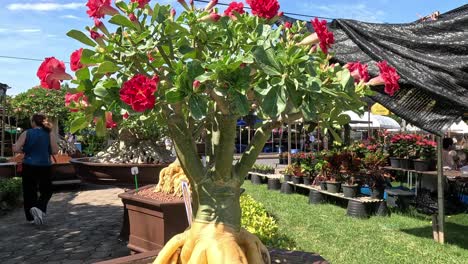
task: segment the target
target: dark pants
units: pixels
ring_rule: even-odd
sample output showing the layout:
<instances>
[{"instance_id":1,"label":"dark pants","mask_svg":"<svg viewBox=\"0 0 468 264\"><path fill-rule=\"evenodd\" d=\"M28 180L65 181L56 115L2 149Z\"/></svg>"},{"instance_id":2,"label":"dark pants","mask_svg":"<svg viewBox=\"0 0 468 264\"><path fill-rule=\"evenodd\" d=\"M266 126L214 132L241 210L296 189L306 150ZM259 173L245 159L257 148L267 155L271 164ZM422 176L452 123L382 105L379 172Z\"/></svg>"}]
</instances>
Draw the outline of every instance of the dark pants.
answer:
<instances>
[{"instance_id":1,"label":"dark pants","mask_svg":"<svg viewBox=\"0 0 468 264\"><path fill-rule=\"evenodd\" d=\"M47 205L51 197L53 192L51 178L51 166L35 166L23 164L22 171L22 185L23 189L24 209L26 218L29 222L35 218L29 212L32 207L36 207L45 213L47 210ZM38 190L40 195L38 196Z\"/></svg>"}]
</instances>

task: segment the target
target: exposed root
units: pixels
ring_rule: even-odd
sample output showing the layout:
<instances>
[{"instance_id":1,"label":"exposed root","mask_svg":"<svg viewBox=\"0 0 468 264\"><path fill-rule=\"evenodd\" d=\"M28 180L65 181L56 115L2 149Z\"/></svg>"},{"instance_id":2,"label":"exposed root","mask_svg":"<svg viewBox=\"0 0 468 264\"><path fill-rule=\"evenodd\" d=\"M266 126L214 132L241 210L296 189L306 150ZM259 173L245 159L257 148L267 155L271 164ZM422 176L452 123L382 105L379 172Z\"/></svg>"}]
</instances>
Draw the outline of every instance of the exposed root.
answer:
<instances>
[{"instance_id":1,"label":"exposed root","mask_svg":"<svg viewBox=\"0 0 468 264\"><path fill-rule=\"evenodd\" d=\"M270 263L270 257L268 251L258 238L244 229L238 232L228 226L221 224L194 222L189 230L172 238L164 247L153 264L181 263L184 264L211 264L215 263L244 264L259 264Z\"/></svg>"},{"instance_id":2,"label":"exposed root","mask_svg":"<svg viewBox=\"0 0 468 264\"><path fill-rule=\"evenodd\" d=\"M182 198L183 194L181 184L182 181L186 181L188 183L189 181L183 170L177 162L173 162L166 168L162 169L159 176L159 180L158 184L155 189L155 192L161 192Z\"/></svg>"}]
</instances>

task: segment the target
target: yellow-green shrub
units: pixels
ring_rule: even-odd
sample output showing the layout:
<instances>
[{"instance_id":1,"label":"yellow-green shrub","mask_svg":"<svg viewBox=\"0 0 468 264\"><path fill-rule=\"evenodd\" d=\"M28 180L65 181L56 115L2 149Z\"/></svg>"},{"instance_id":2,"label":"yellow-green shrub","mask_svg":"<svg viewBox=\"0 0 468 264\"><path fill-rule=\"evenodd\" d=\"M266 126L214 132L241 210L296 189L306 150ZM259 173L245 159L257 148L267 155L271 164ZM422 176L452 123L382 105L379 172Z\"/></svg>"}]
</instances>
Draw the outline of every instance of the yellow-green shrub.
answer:
<instances>
[{"instance_id":1,"label":"yellow-green shrub","mask_svg":"<svg viewBox=\"0 0 468 264\"><path fill-rule=\"evenodd\" d=\"M249 195L242 195L240 199L241 210L242 210L241 224L246 230L255 235L268 247L287 249L294 249L295 245L293 241L283 234L280 234L278 225L275 219L269 215L264 206L260 203L256 201Z\"/></svg>"}]
</instances>

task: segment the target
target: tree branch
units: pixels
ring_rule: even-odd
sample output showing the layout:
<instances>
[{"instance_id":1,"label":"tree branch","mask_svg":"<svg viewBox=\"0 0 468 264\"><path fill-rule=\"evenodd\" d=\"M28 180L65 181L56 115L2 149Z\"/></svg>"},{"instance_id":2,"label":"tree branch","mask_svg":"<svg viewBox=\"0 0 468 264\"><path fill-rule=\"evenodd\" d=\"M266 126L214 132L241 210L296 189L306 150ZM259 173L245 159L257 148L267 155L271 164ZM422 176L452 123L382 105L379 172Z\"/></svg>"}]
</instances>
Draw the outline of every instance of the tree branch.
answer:
<instances>
[{"instance_id":1,"label":"tree branch","mask_svg":"<svg viewBox=\"0 0 468 264\"><path fill-rule=\"evenodd\" d=\"M179 103L175 105L173 105L174 109L173 114L167 107L163 109L166 116L167 120L171 120L168 123L168 127L171 134L172 139L173 139L178 158L185 172L189 178L194 182L200 182L204 175L204 169L200 159L199 158L194 139L191 135L191 131L189 130L182 111L182 107Z\"/></svg>"},{"instance_id":2,"label":"tree branch","mask_svg":"<svg viewBox=\"0 0 468 264\"><path fill-rule=\"evenodd\" d=\"M214 89L210 89L209 92L210 97L216 102L216 105L220 112L224 115L229 115L230 112L227 103L224 98L218 95L214 92Z\"/></svg>"},{"instance_id":3,"label":"tree branch","mask_svg":"<svg viewBox=\"0 0 468 264\"><path fill-rule=\"evenodd\" d=\"M248 172L254 164L259 154L263 148L266 142L270 136L270 133L272 129L281 125L281 122L275 121L270 121L265 124L256 130L255 134L250 144L245 152L235 166L235 173L240 179L244 179Z\"/></svg>"},{"instance_id":4,"label":"tree branch","mask_svg":"<svg viewBox=\"0 0 468 264\"><path fill-rule=\"evenodd\" d=\"M230 179L232 175L232 170L233 158L232 151L235 145L237 116L228 116L219 114L215 114L214 123L212 131L212 145L214 146L215 170L215 174L217 179Z\"/></svg>"}]
</instances>

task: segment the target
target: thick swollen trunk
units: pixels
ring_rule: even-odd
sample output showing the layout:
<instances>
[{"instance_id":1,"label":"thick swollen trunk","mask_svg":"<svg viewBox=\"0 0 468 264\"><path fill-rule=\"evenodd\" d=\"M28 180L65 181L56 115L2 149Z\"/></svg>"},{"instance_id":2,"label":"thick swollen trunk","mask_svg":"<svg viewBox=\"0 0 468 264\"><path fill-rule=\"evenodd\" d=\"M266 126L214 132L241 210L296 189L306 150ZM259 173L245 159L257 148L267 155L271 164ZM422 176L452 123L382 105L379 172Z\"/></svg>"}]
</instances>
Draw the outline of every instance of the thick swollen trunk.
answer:
<instances>
[{"instance_id":1,"label":"thick swollen trunk","mask_svg":"<svg viewBox=\"0 0 468 264\"><path fill-rule=\"evenodd\" d=\"M258 238L247 231L240 226L241 213L240 204L240 186L236 180L226 182L222 181L214 181L208 180L196 186L196 192L199 196L193 202L198 204L198 209L195 214L190 229L181 234L175 236L167 243L159 254L154 263L157 264L180 263L208 263L257 264L270 263L270 257L267 249Z\"/></svg>"}]
</instances>

